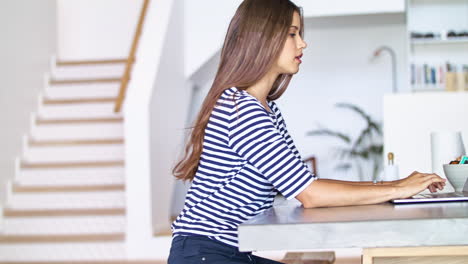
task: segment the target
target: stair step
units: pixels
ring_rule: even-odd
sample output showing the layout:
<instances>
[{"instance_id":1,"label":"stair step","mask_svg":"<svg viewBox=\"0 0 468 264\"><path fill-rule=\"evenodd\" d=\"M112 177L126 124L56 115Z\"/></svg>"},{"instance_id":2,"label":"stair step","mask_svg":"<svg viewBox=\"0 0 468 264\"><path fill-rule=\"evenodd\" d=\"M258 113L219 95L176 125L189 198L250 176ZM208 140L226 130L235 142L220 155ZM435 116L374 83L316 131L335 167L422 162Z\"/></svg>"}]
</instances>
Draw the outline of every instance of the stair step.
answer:
<instances>
[{"instance_id":1,"label":"stair step","mask_svg":"<svg viewBox=\"0 0 468 264\"><path fill-rule=\"evenodd\" d=\"M125 64L127 63L129 59L127 58L119 58L117 59L96 60L74 60L76 61L70 60L58 60L56 61L56 65L60 67L72 66L83 65L97 65L118 64ZM134 62L134 60L131 61Z\"/></svg>"},{"instance_id":2,"label":"stair step","mask_svg":"<svg viewBox=\"0 0 468 264\"><path fill-rule=\"evenodd\" d=\"M26 192L32 192L35 190L39 191L46 189L50 190L53 189L57 192L60 190L64 190L64 192L69 192L71 191L78 192L78 190L83 190L83 192L89 191L100 190L104 191L111 190L121 190L125 189L125 179L121 176L96 175L91 177L83 176L72 176L53 175L49 176L35 176L29 177L25 176L21 176L16 177L15 182L19 187L14 190ZM16 185L12 186L16 188Z\"/></svg>"},{"instance_id":3,"label":"stair step","mask_svg":"<svg viewBox=\"0 0 468 264\"><path fill-rule=\"evenodd\" d=\"M18 209L4 208L4 217L47 217L70 216L114 216L125 215L126 211L124 207L119 208L106 208L72 209Z\"/></svg>"},{"instance_id":4,"label":"stair step","mask_svg":"<svg viewBox=\"0 0 468 264\"><path fill-rule=\"evenodd\" d=\"M122 260L126 258L125 242L120 241L111 241L107 242L92 242L70 243L57 243L23 244L0 244L0 263L4 264L7 263L39 263L43 264L54 263L79 263L82 261L93 261L92 264L95 261L110 261Z\"/></svg>"},{"instance_id":5,"label":"stair step","mask_svg":"<svg viewBox=\"0 0 468 264\"><path fill-rule=\"evenodd\" d=\"M167 264L167 260L127 260L121 259L123 260L75 260L69 261L71 260L55 261L9 261L5 262L0 260L0 264Z\"/></svg>"},{"instance_id":6,"label":"stair step","mask_svg":"<svg viewBox=\"0 0 468 264\"><path fill-rule=\"evenodd\" d=\"M124 166L124 161L120 160L116 160L118 161L92 161L70 162L52 162L44 163L46 162L36 163L22 161L20 167L26 169L42 169L61 168L90 167L109 167Z\"/></svg>"},{"instance_id":7,"label":"stair step","mask_svg":"<svg viewBox=\"0 0 468 264\"><path fill-rule=\"evenodd\" d=\"M27 185L16 183L13 186L13 192L18 193L42 192L85 192L108 191L125 191L125 184L112 184L90 185L57 185L53 186L49 185Z\"/></svg>"},{"instance_id":8,"label":"stair step","mask_svg":"<svg viewBox=\"0 0 468 264\"><path fill-rule=\"evenodd\" d=\"M117 96L120 88L120 83L93 83L91 84L74 84L54 86L49 86L45 88L44 98L51 99L74 99L81 98L79 99L96 98L113 98Z\"/></svg>"},{"instance_id":9,"label":"stair step","mask_svg":"<svg viewBox=\"0 0 468 264\"><path fill-rule=\"evenodd\" d=\"M95 79L108 79L111 75L113 79L114 78L120 78L124 73L127 62L127 59L112 59L108 60L92 60L70 61L57 61L54 68L53 66L51 70L51 75L52 79L57 80L72 80Z\"/></svg>"},{"instance_id":10,"label":"stair step","mask_svg":"<svg viewBox=\"0 0 468 264\"><path fill-rule=\"evenodd\" d=\"M59 146L65 146L86 145L112 145L123 144L124 140L120 138L116 139L102 139L74 140L44 140L40 141L32 139L29 140L29 146L34 147L38 147Z\"/></svg>"},{"instance_id":11,"label":"stair step","mask_svg":"<svg viewBox=\"0 0 468 264\"><path fill-rule=\"evenodd\" d=\"M38 110L37 115L40 119L45 120L78 120L76 119L85 120L104 119L105 122L111 122L107 119L123 118L121 113L115 113L114 109L115 107L115 102L104 102L96 103L88 103L56 104L42 105Z\"/></svg>"},{"instance_id":12,"label":"stair step","mask_svg":"<svg viewBox=\"0 0 468 264\"><path fill-rule=\"evenodd\" d=\"M80 140L118 138L123 138L123 122L117 123L91 123L69 124L53 124L37 126L32 126L31 131L31 137L37 140Z\"/></svg>"},{"instance_id":13,"label":"stair step","mask_svg":"<svg viewBox=\"0 0 468 264\"><path fill-rule=\"evenodd\" d=\"M61 124L80 124L101 123L119 123L123 122L123 117L111 117L107 118L98 118L78 119L47 119L37 118L36 121L36 125L40 125Z\"/></svg>"},{"instance_id":14,"label":"stair step","mask_svg":"<svg viewBox=\"0 0 468 264\"><path fill-rule=\"evenodd\" d=\"M7 244L16 243L55 243L78 242L94 242L117 241L123 241L125 238L125 233L116 233L114 234L87 234L65 235L0 235L0 243L9 243Z\"/></svg>"},{"instance_id":15,"label":"stair step","mask_svg":"<svg viewBox=\"0 0 468 264\"><path fill-rule=\"evenodd\" d=\"M34 147L28 147L23 150L23 160L25 160L29 163L71 163L91 161L96 162L119 161L124 159L124 145L98 145L94 146L90 145L75 145L73 146L56 146Z\"/></svg>"},{"instance_id":16,"label":"stair step","mask_svg":"<svg viewBox=\"0 0 468 264\"><path fill-rule=\"evenodd\" d=\"M9 196L6 204L6 208L17 209L32 209L36 210L63 209L98 209L102 208L106 209L111 208L120 208L125 207L125 195L124 191L104 191L100 192L55 192L47 193L43 192L29 193L14 193L13 195Z\"/></svg>"},{"instance_id":17,"label":"stair step","mask_svg":"<svg viewBox=\"0 0 468 264\"><path fill-rule=\"evenodd\" d=\"M88 185L95 185L124 184L125 181L124 176L124 167L100 167L98 168L56 168L44 170L45 169L21 169L15 178L15 182L26 185L51 186Z\"/></svg>"},{"instance_id":18,"label":"stair step","mask_svg":"<svg viewBox=\"0 0 468 264\"><path fill-rule=\"evenodd\" d=\"M115 103L117 99L116 97L102 97L100 98L87 98L67 99L45 99L43 100L43 104L47 105L51 105L72 104L80 104L101 103L107 103L112 102L110 103Z\"/></svg>"},{"instance_id":19,"label":"stair step","mask_svg":"<svg viewBox=\"0 0 468 264\"><path fill-rule=\"evenodd\" d=\"M121 233L125 231L125 215L119 215L117 216L85 216L63 217L31 217L27 218L21 217L6 217L4 220L3 230L0 235L15 236L29 236L62 235L60 236L70 235L74 236L79 235L97 235L101 234L106 235Z\"/></svg>"},{"instance_id":20,"label":"stair step","mask_svg":"<svg viewBox=\"0 0 468 264\"><path fill-rule=\"evenodd\" d=\"M105 78L101 78L83 79L66 79L62 80L56 79L51 79L49 82L50 85L58 85L77 84L86 84L105 83L119 83L123 80L122 79L121 77L109 77Z\"/></svg>"}]
</instances>

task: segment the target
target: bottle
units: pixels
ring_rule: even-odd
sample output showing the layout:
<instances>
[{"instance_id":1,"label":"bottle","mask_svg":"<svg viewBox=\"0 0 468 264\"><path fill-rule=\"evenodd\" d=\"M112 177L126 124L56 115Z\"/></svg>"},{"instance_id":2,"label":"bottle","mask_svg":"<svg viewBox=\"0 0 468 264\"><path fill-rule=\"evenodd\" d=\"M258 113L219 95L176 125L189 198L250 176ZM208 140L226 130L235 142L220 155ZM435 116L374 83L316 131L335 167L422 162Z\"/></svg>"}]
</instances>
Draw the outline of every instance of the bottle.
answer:
<instances>
[{"instance_id":1,"label":"bottle","mask_svg":"<svg viewBox=\"0 0 468 264\"><path fill-rule=\"evenodd\" d=\"M385 165L380 177L381 182L382 181L392 181L399 180L399 170L397 165L395 165L395 156L393 152L389 152L387 155L387 165Z\"/></svg>"}]
</instances>

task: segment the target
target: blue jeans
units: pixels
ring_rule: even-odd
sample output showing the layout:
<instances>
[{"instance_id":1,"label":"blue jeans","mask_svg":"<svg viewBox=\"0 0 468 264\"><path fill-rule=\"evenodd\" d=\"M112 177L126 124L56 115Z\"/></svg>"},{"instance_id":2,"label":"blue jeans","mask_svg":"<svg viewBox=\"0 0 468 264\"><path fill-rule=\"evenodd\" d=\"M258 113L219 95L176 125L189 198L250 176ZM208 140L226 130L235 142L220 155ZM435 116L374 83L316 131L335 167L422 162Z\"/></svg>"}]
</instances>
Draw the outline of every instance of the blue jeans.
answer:
<instances>
[{"instance_id":1,"label":"blue jeans","mask_svg":"<svg viewBox=\"0 0 468 264\"><path fill-rule=\"evenodd\" d=\"M238 248L210 239L204 236L192 235L194 236L177 236L173 238L168 260L168 264L248 264L281 264L283 263L252 255L251 252L239 252Z\"/></svg>"}]
</instances>

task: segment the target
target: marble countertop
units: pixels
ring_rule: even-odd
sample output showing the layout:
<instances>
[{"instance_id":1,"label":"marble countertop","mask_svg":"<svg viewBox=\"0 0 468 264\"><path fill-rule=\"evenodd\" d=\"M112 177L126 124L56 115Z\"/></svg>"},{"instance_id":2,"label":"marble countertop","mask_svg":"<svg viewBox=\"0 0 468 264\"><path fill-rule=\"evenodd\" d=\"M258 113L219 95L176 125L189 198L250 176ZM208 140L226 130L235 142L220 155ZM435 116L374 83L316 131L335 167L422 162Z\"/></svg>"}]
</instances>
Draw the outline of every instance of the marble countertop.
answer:
<instances>
[{"instance_id":1,"label":"marble countertop","mask_svg":"<svg viewBox=\"0 0 468 264\"><path fill-rule=\"evenodd\" d=\"M394 205L390 203L372 205L324 208L304 209L297 200L277 202L274 207L267 210L239 226L239 247L241 251L278 250L296 250L357 247L361 248L384 247L420 246L464 245L468 245L468 202Z\"/></svg>"}]
</instances>

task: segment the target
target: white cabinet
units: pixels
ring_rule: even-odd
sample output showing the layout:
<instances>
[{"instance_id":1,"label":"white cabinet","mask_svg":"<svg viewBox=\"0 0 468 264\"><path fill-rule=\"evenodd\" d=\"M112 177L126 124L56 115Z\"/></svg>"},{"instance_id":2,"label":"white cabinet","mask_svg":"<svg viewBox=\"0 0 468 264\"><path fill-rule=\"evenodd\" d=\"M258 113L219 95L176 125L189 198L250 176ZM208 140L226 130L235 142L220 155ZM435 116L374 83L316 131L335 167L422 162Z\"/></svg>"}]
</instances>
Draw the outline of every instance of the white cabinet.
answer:
<instances>
[{"instance_id":1,"label":"white cabinet","mask_svg":"<svg viewBox=\"0 0 468 264\"><path fill-rule=\"evenodd\" d=\"M423 93L411 93L388 95L384 96L384 153L393 152L396 158L395 161L399 168L400 176L409 175L412 171L417 170L423 172L432 172L431 159L431 141L430 136L431 132L452 131L461 131L463 139L466 149L468 149L468 123L464 121L463 117L468 115L468 108L466 107L468 100L468 92L427 92Z\"/></svg>"},{"instance_id":2,"label":"white cabinet","mask_svg":"<svg viewBox=\"0 0 468 264\"><path fill-rule=\"evenodd\" d=\"M381 13L396 13L405 11L405 0L381 0L377 1L373 0L353 0L355 1L344 0L293 0L294 3L304 8L304 15L307 17L336 16L349 15L372 14Z\"/></svg>"},{"instance_id":3,"label":"white cabinet","mask_svg":"<svg viewBox=\"0 0 468 264\"><path fill-rule=\"evenodd\" d=\"M408 48L409 70L409 83L413 91L424 91L463 90L468 89L468 43L468 0L408 0L407 7Z\"/></svg>"}]
</instances>

